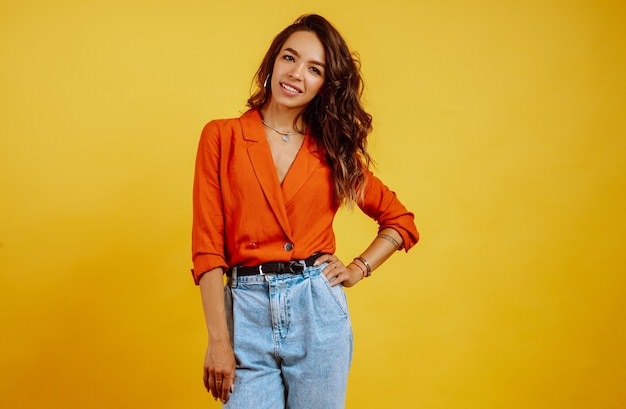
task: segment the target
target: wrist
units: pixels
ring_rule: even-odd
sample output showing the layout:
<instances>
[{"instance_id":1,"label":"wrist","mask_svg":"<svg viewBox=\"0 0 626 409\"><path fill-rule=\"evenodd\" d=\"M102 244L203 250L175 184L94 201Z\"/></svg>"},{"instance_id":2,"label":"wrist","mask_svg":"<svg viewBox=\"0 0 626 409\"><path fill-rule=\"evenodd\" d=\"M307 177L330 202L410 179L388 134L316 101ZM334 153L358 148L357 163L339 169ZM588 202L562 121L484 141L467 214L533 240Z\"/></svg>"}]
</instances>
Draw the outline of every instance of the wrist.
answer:
<instances>
[{"instance_id":1,"label":"wrist","mask_svg":"<svg viewBox=\"0 0 626 409\"><path fill-rule=\"evenodd\" d=\"M364 274L363 278L369 277L371 274L372 270L371 266L367 260L364 257L360 256L354 259L352 263L353 263L361 267L364 272Z\"/></svg>"},{"instance_id":2,"label":"wrist","mask_svg":"<svg viewBox=\"0 0 626 409\"><path fill-rule=\"evenodd\" d=\"M207 327L208 337L209 342L218 344L221 343L231 343L231 336L229 328L225 318L224 321L214 322L214 321L207 323Z\"/></svg>"},{"instance_id":3,"label":"wrist","mask_svg":"<svg viewBox=\"0 0 626 409\"><path fill-rule=\"evenodd\" d=\"M366 276L366 269L360 266L353 261L348 266L349 269L352 265L352 267L354 267L349 270L356 272L359 275L361 280L365 278Z\"/></svg>"}]
</instances>

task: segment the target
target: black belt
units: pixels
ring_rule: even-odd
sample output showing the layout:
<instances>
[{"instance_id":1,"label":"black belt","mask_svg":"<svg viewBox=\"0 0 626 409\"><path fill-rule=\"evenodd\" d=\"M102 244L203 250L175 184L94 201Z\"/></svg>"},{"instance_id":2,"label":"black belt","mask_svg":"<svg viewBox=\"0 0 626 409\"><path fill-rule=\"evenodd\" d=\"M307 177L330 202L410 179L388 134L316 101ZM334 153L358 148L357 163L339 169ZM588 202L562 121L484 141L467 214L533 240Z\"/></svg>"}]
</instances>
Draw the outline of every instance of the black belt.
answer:
<instances>
[{"instance_id":1,"label":"black belt","mask_svg":"<svg viewBox=\"0 0 626 409\"><path fill-rule=\"evenodd\" d=\"M316 259L322 255L322 253L316 253L304 260L291 261L287 262L271 262L265 263L255 266L243 266L235 267L237 276L247 276L259 274L279 273L296 274L301 273L304 269L306 267L312 266ZM232 269L228 269L226 274L228 278L232 277Z\"/></svg>"}]
</instances>

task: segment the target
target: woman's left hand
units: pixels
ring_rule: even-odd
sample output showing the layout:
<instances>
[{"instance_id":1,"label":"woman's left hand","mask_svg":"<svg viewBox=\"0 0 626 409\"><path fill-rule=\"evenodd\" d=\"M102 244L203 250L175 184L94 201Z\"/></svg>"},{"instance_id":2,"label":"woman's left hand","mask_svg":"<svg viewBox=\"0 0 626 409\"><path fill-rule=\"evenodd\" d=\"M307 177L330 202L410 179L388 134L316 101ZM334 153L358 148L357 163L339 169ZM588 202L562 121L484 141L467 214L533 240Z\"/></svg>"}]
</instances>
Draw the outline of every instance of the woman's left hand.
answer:
<instances>
[{"instance_id":1,"label":"woman's left hand","mask_svg":"<svg viewBox=\"0 0 626 409\"><path fill-rule=\"evenodd\" d=\"M324 254L315 260L314 266L317 266L326 262L329 264L323 269L323 273L326 277L331 285L333 286L341 283L344 287L351 287L361 280L363 277L362 271L358 267L351 264L347 266L335 255L328 254Z\"/></svg>"}]
</instances>

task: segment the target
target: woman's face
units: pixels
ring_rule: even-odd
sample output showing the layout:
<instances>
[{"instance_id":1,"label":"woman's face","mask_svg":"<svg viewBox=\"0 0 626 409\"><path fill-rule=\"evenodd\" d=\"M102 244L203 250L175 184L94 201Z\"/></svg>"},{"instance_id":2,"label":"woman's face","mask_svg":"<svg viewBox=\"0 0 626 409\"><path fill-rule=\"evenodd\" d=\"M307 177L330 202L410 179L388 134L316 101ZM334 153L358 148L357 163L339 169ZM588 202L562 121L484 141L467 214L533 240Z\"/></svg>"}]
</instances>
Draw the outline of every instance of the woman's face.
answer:
<instances>
[{"instance_id":1,"label":"woman's face","mask_svg":"<svg viewBox=\"0 0 626 409\"><path fill-rule=\"evenodd\" d=\"M275 103L287 108L303 109L319 92L324 83L325 52L322 44L315 33L307 31L295 31L284 44L275 61L271 79L272 98L270 103Z\"/></svg>"}]
</instances>

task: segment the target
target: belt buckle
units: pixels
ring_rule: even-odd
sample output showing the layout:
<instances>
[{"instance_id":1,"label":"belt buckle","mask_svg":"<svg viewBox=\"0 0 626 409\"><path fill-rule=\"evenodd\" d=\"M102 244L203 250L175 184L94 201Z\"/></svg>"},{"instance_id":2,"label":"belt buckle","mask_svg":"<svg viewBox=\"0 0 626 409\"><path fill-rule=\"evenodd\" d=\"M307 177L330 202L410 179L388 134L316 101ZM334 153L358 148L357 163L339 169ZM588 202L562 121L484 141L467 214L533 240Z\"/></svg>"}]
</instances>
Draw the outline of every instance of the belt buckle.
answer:
<instances>
[{"instance_id":1,"label":"belt buckle","mask_svg":"<svg viewBox=\"0 0 626 409\"><path fill-rule=\"evenodd\" d=\"M302 261L293 261L289 263L289 268L292 274L293 273L300 273L304 270L305 266L304 266Z\"/></svg>"},{"instance_id":2,"label":"belt buckle","mask_svg":"<svg viewBox=\"0 0 626 409\"><path fill-rule=\"evenodd\" d=\"M259 275L263 276L267 275L265 274L267 273L263 272L263 268L262 265L259 265L258 267L259 271Z\"/></svg>"}]
</instances>

